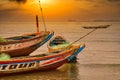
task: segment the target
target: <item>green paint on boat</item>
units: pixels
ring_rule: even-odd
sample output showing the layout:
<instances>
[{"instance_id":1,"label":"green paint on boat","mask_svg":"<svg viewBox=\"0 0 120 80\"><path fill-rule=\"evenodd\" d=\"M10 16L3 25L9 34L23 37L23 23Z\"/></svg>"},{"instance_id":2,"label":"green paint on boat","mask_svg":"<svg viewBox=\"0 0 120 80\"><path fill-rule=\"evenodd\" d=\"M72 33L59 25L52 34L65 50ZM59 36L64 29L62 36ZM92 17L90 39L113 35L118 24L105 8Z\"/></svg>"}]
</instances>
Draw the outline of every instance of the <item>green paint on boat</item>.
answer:
<instances>
[{"instance_id":1,"label":"green paint on boat","mask_svg":"<svg viewBox=\"0 0 120 80\"><path fill-rule=\"evenodd\" d=\"M5 60L10 60L10 56L8 54L2 53L0 55L0 61Z\"/></svg>"},{"instance_id":2,"label":"green paint on boat","mask_svg":"<svg viewBox=\"0 0 120 80\"><path fill-rule=\"evenodd\" d=\"M0 42L7 42L7 40L0 36Z\"/></svg>"},{"instance_id":3,"label":"green paint on boat","mask_svg":"<svg viewBox=\"0 0 120 80\"><path fill-rule=\"evenodd\" d=\"M63 44L56 45L50 46L54 49L57 49L66 47L70 45L70 43L67 43Z\"/></svg>"}]
</instances>

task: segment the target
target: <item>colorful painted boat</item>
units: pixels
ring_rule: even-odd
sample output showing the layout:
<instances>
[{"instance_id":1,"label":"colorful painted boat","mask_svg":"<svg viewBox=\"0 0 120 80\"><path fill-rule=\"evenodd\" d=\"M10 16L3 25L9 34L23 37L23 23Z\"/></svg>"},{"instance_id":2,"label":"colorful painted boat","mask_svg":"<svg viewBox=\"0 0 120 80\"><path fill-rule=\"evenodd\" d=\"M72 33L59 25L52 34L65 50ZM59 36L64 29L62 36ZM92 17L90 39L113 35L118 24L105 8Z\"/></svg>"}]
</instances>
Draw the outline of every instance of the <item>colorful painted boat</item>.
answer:
<instances>
[{"instance_id":1,"label":"colorful painted boat","mask_svg":"<svg viewBox=\"0 0 120 80\"><path fill-rule=\"evenodd\" d=\"M77 46L72 46L68 48L63 51L54 53L44 54L33 56L20 57L12 58L9 60L4 60L0 61L0 76L2 76L12 74L23 73L27 72L42 71L46 71L55 69L66 63L73 58L71 57L77 53L77 54L84 48L79 45L75 45Z\"/></svg>"},{"instance_id":2,"label":"colorful painted boat","mask_svg":"<svg viewBox=\"0 0 120 80\"><path fill-rule=\"evenodd\" d=\"M47 46L49 50L49 52L61 51L62 50L71 44L69 43L71 42L69 42L64 38L61 36L56 36L49 41Z\"/></svg>"},{"instance_id":3,"label":"colorful painted boat","mask_svg":"<svg viewBox=\"0 0 120 80\"><path fill-rule=\"evenodd\" d=\"M67 48L73 46L75 46L75 44L72 44L66 40L66 39L61 36L57 36L53 38L49 41L48 46L49 52L58 52L62 51ZM77 53L73 55L72 55L69 61L70 62L75 63L77 61L76 56L79 54ZM80 49L81 52L85 47L85 44L81 44L81 49L80 47L81 51Z\"/></svg>"},{"instance_id":4,"label":"colorful painted boat","mask_svg":"<svg viewBox=\"0 0 120 80\"><path fill-rule=\"evenodd\" d=\"M20 36L13 37L7 38L4 39L7 41L1 42L0 43L0 53L6 53L10 55L12 57L20 56L24 56L29 54L35 50L39 47L41 46L46 42L53 36L54 32L52 31L53 32L47 31L41 31L41 32L29 34L24 35Z\"/></svg>"},{"instance_id":5,"label":"colorful painted boat","mask_svg":"<svg viewBox=\"0 0 120 80\"><path fill-rule=\"evenodd\" d=\"M75 52L73 52L75 53L70 56L68 61L70 62L68 63L74 63L78 61L76 59L78 58L76 58L79 53L85 48L85 44L80 45L80 48Z\"/></svg>"}]
</instances>

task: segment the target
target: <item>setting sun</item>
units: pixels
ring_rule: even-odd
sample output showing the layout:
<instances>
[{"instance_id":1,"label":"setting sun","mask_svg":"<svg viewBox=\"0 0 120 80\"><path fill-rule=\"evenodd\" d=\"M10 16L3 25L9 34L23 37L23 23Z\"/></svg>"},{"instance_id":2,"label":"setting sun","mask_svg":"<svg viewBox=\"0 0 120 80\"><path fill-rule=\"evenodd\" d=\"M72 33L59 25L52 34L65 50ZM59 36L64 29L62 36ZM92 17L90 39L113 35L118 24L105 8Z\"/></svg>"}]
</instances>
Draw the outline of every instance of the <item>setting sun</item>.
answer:
<instances>
[{"instance_id":1,"label":"setting sun","mask_svg":"<svg viewBox=\"0 0 120 80\"><path fill-rule=\"evenodd\" d=\"M55 0L40 0L40 2L39 4L39 0L32 0L28 1L25 5L24 4L22 8L25 9L25 13L27 13L31 15L34 15L42 13L40 11L40 3L41 4L43 12L45 16L45 18L49 19L53 18L51 19L55 19L57 16L57 18L61 18L63 15L63 17L68 15L69 11L70 12L74 13L72 11L73 7L70 5L73 3L66 3L65 1L63 2L62 0L62 2Z\"/></svg>"},{"instance_id":2,"label":"setting sun","mask_svg":"<svg viewBox=\"0 0 120 80\"><path fill-rule=\"evenodd\" d=\"M57 1L51 0L32 0L28 1L25 5L24 4L22 8L28 10L25 12L31 13L29 14L34 14L39 12L40 10L40 3L42 7L44 10L44 11L49 10L47 9L51 10L52 7L53 9L53 5L55 7L56 6L55 2ZM39 1L40 1L40 2L39 3ZM44 8L45 8L46 9L44 9Z\"/></svg>"}]
</instances>

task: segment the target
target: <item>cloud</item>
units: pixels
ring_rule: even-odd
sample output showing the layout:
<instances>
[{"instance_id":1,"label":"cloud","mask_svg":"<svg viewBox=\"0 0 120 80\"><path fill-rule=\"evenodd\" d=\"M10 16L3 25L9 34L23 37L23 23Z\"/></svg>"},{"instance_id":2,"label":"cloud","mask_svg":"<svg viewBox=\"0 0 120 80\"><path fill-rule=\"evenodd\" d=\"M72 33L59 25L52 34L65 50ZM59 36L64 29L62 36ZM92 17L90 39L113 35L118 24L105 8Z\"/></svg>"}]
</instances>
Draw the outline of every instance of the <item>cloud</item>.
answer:
<instances>
[{"instance_id":1,"label":"cloud","mask_svg":"<svg viewBox=\"0 0 120 80\"><path fill-rule=\"evenodd\" d=\"M4 7L3 6L3 4L0 4L0 8Z\"/></svg>"},{"instance_id":2,"label":"cloud","mask_svg":"<svg viewBox=\"0 0 120 80\"><path fill-rule=\"evenodd\" d=\"M120 3L120 0L74 0L77 1L82 1L91 2L104 3L109 2L114 3L112 2L116 3Z\"/></svg>"},{"instance_id":3,"label":"cloud","mask_svg":"<svg viewBox=\"0 0 120 80\"><path fill-rule=\"evenodd\" d=\"M106 1L113 2L120 2L120 0L108 0Z\"/></svg>"},{"instance_id":4,"label":"cloud","mask_svg":"<svg viewBox=\"0 0 120 80\"><path fill-rule=\"evenodd\" d=\"M85 2L90 4L94 4L96 6L101 6L99 5L104 6L102 5L106 6L119 7L120 5L120 0L76 0L74 1Z\"/></svg>"},{"instance_id":5,"label":"cloud","mask_svg":"<svg viewBox=\"0 0 120 80\"><path fill-rule=\"evenodd\" d=\"M28 1L26 0L10 0L8 1L15 2L16 2L20 4L22 3L26 3Z\"/></svg>"},{"instance_id":6,"label":"cloud","mask_svg":"<svg viewBox=\"0 0 120 80\"><path fill-rule=\"evenodd\" d=\"M74 0L77 1L106 1L115 2L119 2L120 0Z\"/></svg>"}]
</instances>

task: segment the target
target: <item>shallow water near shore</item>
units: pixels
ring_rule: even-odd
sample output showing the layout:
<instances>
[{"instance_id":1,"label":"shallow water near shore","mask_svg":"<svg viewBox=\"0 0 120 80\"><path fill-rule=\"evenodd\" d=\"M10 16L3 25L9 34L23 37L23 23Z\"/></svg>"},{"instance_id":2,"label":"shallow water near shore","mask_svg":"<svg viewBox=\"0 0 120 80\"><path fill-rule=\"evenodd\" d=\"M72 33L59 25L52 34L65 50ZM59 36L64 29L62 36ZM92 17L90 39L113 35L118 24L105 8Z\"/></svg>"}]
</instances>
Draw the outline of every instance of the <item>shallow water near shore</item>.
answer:
<instances>
[{"instance_id":1,"label":"shallow water near shore","mask_svg":"<svg viewBox=\"0 0 120 80\"><path fill-rule=\"evenodd\" d=\"M82 26L91 25L97 25L112 24L109 28L105 29L101 29L97 30L83 39L82 39L75 44L80 44L84 43L86 44L86 48L77 56L77 63L68 63L60 67L59 69L50 71L42 72L36 72L24 74L20 74L8 76L0 77L0 80L120 80L120 22L48 22L46 23L47 27L47 30L52 30L56 33L55 34L54 36L59 35L61 35L65 37L68 41L73 42L87 33L92 30L83 29ZM4 22L0 23L0 36L5 37L7 37L19 35L36 31L35 24L35 22L29 22L25 23L22 22L18 23L15 22L3 23ZM39 54L43 53L47 51L47 43L32 53L31 55ZM42 23L41 22L40 29L40 30L44 30Z\"/></svg>"}]
</instances>

